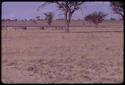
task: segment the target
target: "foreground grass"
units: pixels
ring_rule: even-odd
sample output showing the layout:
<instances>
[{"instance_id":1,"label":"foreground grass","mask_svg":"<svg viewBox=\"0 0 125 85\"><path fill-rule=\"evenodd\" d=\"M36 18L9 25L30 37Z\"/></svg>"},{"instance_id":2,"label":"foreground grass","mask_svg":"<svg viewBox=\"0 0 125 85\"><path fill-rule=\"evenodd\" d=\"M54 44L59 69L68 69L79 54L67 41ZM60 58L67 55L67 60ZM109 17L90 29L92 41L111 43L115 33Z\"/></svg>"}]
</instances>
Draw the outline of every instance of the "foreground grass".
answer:
<instances>
[{"instance_id":1,"label":"foreground grass","mask_svg":"<svg viewBox=\"0 0 125 85\"><path fill-rule=\"evenodd\" d=\"M121 30L115 29L99 29L95 31L89 29L80 31L82 30L77 29L77 30L73 29L70 33L66 33L62 30L8 30L3 30L2 33L2 81L5 83L119 83L123 81L123 31Z\"/></svg>"}]
</instances>

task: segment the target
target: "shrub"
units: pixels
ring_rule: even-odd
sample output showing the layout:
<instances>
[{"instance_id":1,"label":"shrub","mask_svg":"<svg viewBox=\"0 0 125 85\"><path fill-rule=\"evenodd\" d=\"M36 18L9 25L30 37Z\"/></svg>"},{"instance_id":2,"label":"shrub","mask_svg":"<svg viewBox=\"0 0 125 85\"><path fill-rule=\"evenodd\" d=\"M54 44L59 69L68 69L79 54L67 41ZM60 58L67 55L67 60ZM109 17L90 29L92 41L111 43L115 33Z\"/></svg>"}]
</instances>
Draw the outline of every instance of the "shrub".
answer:
<instances>
[{"instance_id":1,"label":"shrub","mask_svg":"<svg viewBox=\"0 0 125 85\"><path fill-rule=\"evenodd\" d=\"M102 23L106 15L107 14L105 14L102 12L94 12L90 14L85 17L85 19L86 21L94 23L96 28L97 28L99 23Z\"/></svg>"}]
</instances>

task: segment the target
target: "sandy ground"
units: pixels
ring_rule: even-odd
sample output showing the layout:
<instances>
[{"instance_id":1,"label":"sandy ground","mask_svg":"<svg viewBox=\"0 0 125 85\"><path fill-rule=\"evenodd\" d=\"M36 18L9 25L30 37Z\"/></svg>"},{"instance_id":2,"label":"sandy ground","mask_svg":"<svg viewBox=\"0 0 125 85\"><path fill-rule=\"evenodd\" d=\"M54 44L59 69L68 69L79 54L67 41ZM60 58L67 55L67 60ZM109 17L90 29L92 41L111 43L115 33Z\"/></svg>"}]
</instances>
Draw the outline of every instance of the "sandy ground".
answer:
<instances>
[{"instance_id":1,"label":"sandy ground","mask_svg":"<svg viewBox=\"0 0 125 85\"><path fill-rule=\"evenodd\" d=\"M122 83L123 81L123 32L122 28L118 28L114 29L114 28L103 29L99 28L100 29L92 28L94 29L86 28L87 29L77 30L71 30L71 33L66 33L60 30L2 30L2 82L5 83Z\"/></svg>"}]
</instances>

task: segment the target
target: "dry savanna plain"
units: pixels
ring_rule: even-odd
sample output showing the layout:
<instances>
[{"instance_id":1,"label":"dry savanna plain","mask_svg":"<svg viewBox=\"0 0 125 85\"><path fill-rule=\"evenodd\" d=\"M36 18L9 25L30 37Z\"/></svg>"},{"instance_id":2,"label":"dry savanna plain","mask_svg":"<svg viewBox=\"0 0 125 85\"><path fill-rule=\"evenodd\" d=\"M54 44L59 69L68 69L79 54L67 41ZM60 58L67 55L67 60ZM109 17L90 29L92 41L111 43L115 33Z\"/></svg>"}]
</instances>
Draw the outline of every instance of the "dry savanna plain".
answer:
<instances>
[{"instance_id":1,"label":"dry savanna plain","mask_svg":"<svg viewBox=\"0 0 125 85\"><path fill-rule=\"evenodd\" d=\"M107 23L103 23L97 28L87 25L89 26L78 27L74 28L70 28L70 33L65 33L65 31L63 30L56 29L34 30L30 29L24 30L19 29L15 30L11 29L12 30L2 30L2 82L5 83L122 83L123 81L123 32L123 23L118 23L109 22Z\"/></svg>"}]
</instances>

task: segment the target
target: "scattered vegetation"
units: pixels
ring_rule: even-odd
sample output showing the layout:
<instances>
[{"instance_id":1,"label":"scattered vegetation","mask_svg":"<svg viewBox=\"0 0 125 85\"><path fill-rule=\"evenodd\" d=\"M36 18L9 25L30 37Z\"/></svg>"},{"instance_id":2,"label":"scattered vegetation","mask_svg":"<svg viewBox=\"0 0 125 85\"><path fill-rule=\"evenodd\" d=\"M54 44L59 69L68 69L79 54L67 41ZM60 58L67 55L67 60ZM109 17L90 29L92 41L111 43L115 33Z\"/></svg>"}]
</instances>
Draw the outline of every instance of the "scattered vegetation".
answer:
<instances>
[{"instance_id":1,"label":"scattered vegetation","mask_svg":"<svg viewBox=\"0 0 125 85\"><path fill-rule=\"evenodd\" d=\"M85 19L86 21L94 23L96 28L98 27L99 23L102 23L106 15L107 14L105 14L102 12L94 12L90 14L85 17Z\"/></svg>"},{"instance_id":2,"label":"scattered vegetation","mask_svg":"<svg viewBox=\"0 0 125 85\"><path fill-rule=\"evenodd\" d=\"M52 24L53 16L54 16L52 12L48 12L43 14L45 15L45 21L46 19L49 26Z\"/></svg>"},{"instance_id":3,"label":"scattered vegetation","mask_svg":"<svg viewBox=\"0 0 125 85\"><path fill-rule=\"evenodd\" d=\"M82 1L56 1L52 2L45 2L39 6L37 10L39 11L41 7L42 8L49 4L55 4L57 6L58 10L62 11L64 13L60 15L64 15L64 18L60 19L56 19L59 20L64 20L66 24L65 29L66 32L70 32L69 29L69 28L73 14L82 7L80 6L83 5L84 2ZM89 22L91 22L95 24L95 27L99 27L98 26L100 22L101 24L107 15L102 12L94 12L90 14L85 17L85 20ZM124 13L123 4L125 4L121 1L111 1L110 3L110 7L111 6L114 13L117 14L118 14L123 18ZM51 26L54 16L53 12L46 12L48 13L44 13L45 17L45 19L47 22L49 26ZM41 21L44 19L40 19L40 16L37 16L36 15L36 19L34 19L26 20L28 19L19 20L22 21L31 21L36 24L37 24L37 21L35 20L38 19L36 20L41 20ZM18 21L18 19L10 20L12 19L2 19L2 21ZM111 18L109 19L112 21L116 20L117 19ZM41 29L44 29L42 26ZM80 20L82 19L77 19Z\"/></svg>"},{"instance_id":4,"label":"scattered vegetation","mask_svg":"<svg viewBox=\"0 0 125 85\"><path fill-rule=\"evenodd\" d=\"M69 26L72 16L75 12L76 11L80 9L80 6L84 3L80 1L71 1L73 2L69 1L64 1L62 2L58 1L54 1L56 2L52 2L55 3L57 5L58 9L62 11L64 14L63 14L65 17L66 27L65 31L66 29L66 32L69 32ZM50 2L48 3L49 2L42 4L39 6L39 8L44 6L48 4L50 4ZM38 8L38 10L39 10L39 9Z\"/></svg>"},{"instance_id":5,"label":"scattered vegetation","mask_svg":"<svg viewBox=\"0 0 125 85\"><path fill-rule=\"evenodd\" d=\"M112 9L116 15L117 14L119 14L123 19L124 12L123 5L125 4L121 1L122 2L118 1L112 1L111 4Z\"/></svg>"},{"instance_id":6,"label":"scattered vegetation","mask_svg":"<svg viewBox=\"0 0 125 85\"><path fill-rule=\"evenodd\" d=\"M37 16L36 19L39 20L40 20L40 16Z\"/></svg>"},{"instance_id":7,"label":"scattered vegetation","mask_svg":"<svg viewBox=\"0 0 125 85\"><path fill-rule=\"evenodd\" d=\"M116 19L111 17L110 19L111 21L115 21Z\"/></svg>"}]
</instances>

